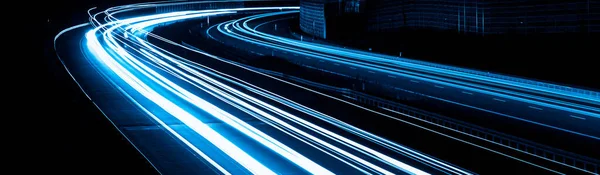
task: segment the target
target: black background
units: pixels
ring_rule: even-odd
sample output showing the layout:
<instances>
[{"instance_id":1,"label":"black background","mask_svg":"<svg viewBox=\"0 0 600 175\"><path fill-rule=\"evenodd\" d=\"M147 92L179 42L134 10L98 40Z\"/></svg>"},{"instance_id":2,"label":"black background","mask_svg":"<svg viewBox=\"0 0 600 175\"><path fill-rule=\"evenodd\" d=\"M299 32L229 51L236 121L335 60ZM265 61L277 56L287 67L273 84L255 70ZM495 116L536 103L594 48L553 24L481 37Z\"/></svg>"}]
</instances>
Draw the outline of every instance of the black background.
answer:
<instances>
[{"instance_id":1,"label":"black background","mask_svg":"<svg viewBox=\"0 0 600 175\"><path fill-rule=\"evenodd\" d=\"M157 174L156 170L146 160L119 132L101 112L91 103L69 75L56 56L53 47L53 38L59 31L74 25L87 22L87 9L97 6L99 8L133 3L137 1L96 0L68 1L61 1L48 1L38 5L35 15L38 23L43 25L43 36L37 37L43 48L43 58L27 74L32 81L27 82L32 100L27 100L26 116L34 117L41 127L37 127L36 141L29 140L35 149L32 160L39 163L39 168L35 168L25 171L35 171L56 172L62 174ZM30 105L31 101L37 105Z\"/></svg>"}]
</instances>

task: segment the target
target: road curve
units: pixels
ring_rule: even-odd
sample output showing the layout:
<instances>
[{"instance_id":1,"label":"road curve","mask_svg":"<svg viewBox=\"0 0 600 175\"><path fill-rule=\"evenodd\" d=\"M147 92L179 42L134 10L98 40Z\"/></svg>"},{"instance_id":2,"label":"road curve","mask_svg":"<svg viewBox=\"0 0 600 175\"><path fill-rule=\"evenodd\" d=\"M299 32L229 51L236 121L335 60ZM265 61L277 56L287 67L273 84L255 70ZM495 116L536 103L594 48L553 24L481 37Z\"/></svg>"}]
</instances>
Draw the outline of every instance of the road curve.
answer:
<instances>
[{"instance_id":1,"label":"road curve","mask_svg":"<svg viewBox=\"0 0 600 175\"><path fill-rule=\"evenodd\" d=\"M312 57L324 64L332 62L324 67L340 74L362 71L367 79L378 79L382 77L377 75L385 72L388 78L410 77L406 83L419 83L418 88L435 85L486 97L517 101L513 106L520 106L525 102L532 109L559 115L573 112L591 124L598 118L597 102L593 93L569 93L525 85L510 86L503 80L492 79L463 72L454 72L410 62L382 59L376 55L322 45L310 45L257 31L250 21L271 15L294 13L299 9L294 6L260 6L259 1L222 1L184 2L176 1L133 4L114 7L102 10L89 9L90 23L75 26L64 30L55 37L55 50L69 72L85 93L142 154L162 173L274 174L474 174L478 172L454 163L456 159L441 159L428 153L399 143L399 137L383 137L385 132L360 124L366 122L391 123L381 128L397 129L412 138L418 132L434 141L430 143L453 145L459 150L472 149L475 153L520 169L515 171L505 170L500 172L555 173L597 173L597 169L586 169L536 158L532 160L523 155L509 155L492 145L481 141L469 141L469 137L422 122L396 119L395 114L364 107L296 83L212 54L153 33L154 28L187 21L246 16L229 22L214 25L209 29L217 29L221 37L237 43L241 40L270 48L238 43L243 48L268 53L275 49L292 53L289 58ZM523 115L518 118L552 126L597 141L596 130L576 130L566 123L558 126L543 119ZM446 100L451 99L467 105L477 103L463 96L459 98L437 97ZM162 7L174 7L171 12L157 13L153 10ZM188 9L192 7L203 7L204 3L216 8L210 9ZM415 139L406 138L405 142L420 142ZM449 157L458 157L458 152ZM440 154L439 146L435 153Z\"/></svg>"}]
</instances>

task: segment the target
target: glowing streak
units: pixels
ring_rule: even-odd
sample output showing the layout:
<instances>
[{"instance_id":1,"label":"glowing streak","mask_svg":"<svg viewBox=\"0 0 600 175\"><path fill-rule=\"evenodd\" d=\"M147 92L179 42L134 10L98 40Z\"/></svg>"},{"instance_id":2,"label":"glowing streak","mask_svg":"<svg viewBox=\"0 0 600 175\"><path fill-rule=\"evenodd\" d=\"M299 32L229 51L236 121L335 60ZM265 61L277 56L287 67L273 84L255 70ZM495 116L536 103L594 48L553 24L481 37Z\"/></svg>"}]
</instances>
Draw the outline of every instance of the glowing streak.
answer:
<instances>
[{"instance_id":1,"label":"glowing streak","mask_svg":"<svg viewBox=\"0 0 600 175\"><path fill-rule=\"evenodd\" d=\"M245 94L214 80L210 80L222 87L227 89L232 92L244 98L252 101L294 121L304 126L308 126L308 128L316 132L323 134L327 137L353 148L367 154L374 155L376 159L383 161L400 169L413 173L420 174L425 173L398 161L364 146L340 136L308 122L290 114L265 103ZM271 120L275 121L280 124L284 125L288 128L293 128L294 131L302 134L309 138L308 134L307 134L289 125L282 121L267 114L260 114L267 117ZM157 51L148 45L142 40L138 39L139 42L147 48L158 54L163 57L168 59L177 64L177 62L172 58ZM184 73L180 73L181 75L186 76L191 79L196 79ZM204 75L196 73L196 75L204 77ZM323 143L320 139L316 142ZM169 66L165 62L163 65ZM363 160L357 160L360 162L364 162ZM153 60L159 60L157 57ZM181 68L186 66L180 65Z\"/></svg>"},{"instance_id":2,"label":"glowing streak","mask_svg":"<svg viewBox=\"0 0 600 175\"><path fill-rule=\"evenodd\" d=\"M261 17L292 13L296 13L298 11L289 11L287 12L280 12L257 15L243 18L237 20L232 23L235 29L247 34L274 41L301 47L306 49L333 54L346 57L356 58L363 61L371 61L388 66L395 67L399 65L403 68L407 68L419 71L419 70L443 76L447 76L449 75L455 78L460 77L472 78L481 83L495 83L495 85L503 84L507 84L507 81L503 80L480 76L476 74L471 74L439 68L440 67L449 67L440 65L433 64L435 66L426 66L421 64L431 64L433 63L422 63L417 61L405 59L391 58L385 55L375 55L372 53L367 53L360 51L306 42L270 35L250 28L247 24L248 22ZM553 103L581 108L588 110L600 111L600 109L593 107L562 101L510 91L502 90L495 88L481 86L468 83L461 83L471 86L480 87L514 95L530 98L543 101L548 101ZM540 104L559 109L592 116L596 117L600 117L598 114L591 113L584 111L571 109L556 105L541 103ZM534 87L517 85L512 82L508 82L509 85L524 88L539 89ZM243 28L238 27L240 20L249 19L243 22ZM548 91L552 93L559 93L561 92ZM523 101L522 97L516 99ZM530 103L538 103L536 102L532 102L529 100ZM229 31L225 25L225 28ZM448 79L440 78L444 80Z\"/></svg>"},{"instance_id":3,"label":"glowing streak","mask_svg":"<svg viewBox=\"0 0 600 175\"><path fill-rule=\"evenodd\" d=\"M164 83L168 84L164 87L174 88L173 92L180 96L215 116L254 139L278 153L312 173L317 174L333 174L306 158L273 139L269 137L265 134L255 129L249 125L212 105L183 89L159 75L148 67L144 67L141 63L137 62L135 64L142 67L145 71L152 73L154 77L159 78ZM168 18L164 18L157 20L151 20L128 27L137 30L148 26L175 20L185 19L199 17L207 15L220 14L227 13L225 12L218 12L216 13L199 14L193 15L177 16ZM129 58L132 56L124 52L119 55ZM114 50L120 51L122 48L111 48ZM145 74L152 79L153 79L151 75ZM211 106L208 109L202 106ZM128 59L131 61L135 61L135 59ZM111 35L105 38L112 38ZM215 110L219 112L211 113ZM110 31L106 33L110 35ZM112 39L111 42L116 43Z\"/></svg>"},{"instance_id":4,"label":"glowing streak","mask_svg":"<svg viewBox=\"0 0 600 175\"><path fill-rule=\"evenodd\" d=\"M156 38L164 41L170 44L176 45L182 47L184 47L180 45L171 41L164 39L159 36L153 35L153 37L157 37ZM402 149L407 149L402 147L398 148L400 146L395 144L388 142L390 141L385 140L385 141L389 143L382 143L389 146L389 145L393 145L397 147L393 149L396 149L403 152ZM437 164L441 164L445 166L449 166L444 164L434 159L424 156L425 158L427 160L436 162ZM200 52L200 53L219 60L226 61L219 58L212 56L213 55L208 55L205 53ZM469 174L465 172L454 167L448 167L457 171L462 171L462 173ZM411 150L407 150L413 153L410 154L416 154L422 156L423 156ZM363 134L358 133L358 135L361 135L361 137L364 137L365 135L363 130ZM374 136L377 138L381 140L384 140L384 139ZM373 135L369 133L365 134L368 135L373 136ZM380 142L381 144L381 141L374 140L377 142ZM340 124L333 123L332 124L338 125ZM305 110L298 109L304 112ZM280 100L275 100L280 102L282 101ZM372 140L374 139L367 137L366 137ZM442 167L443 168L447 170L449 169ZM422 158L418 158L422 160L424 159ZM353 132L357 132L355 131L350 131ZM146 47L150 47L148 46L146 45ZM194 51L196 50L192 50L190 51ZM193 63L191 64L195 64L197 63ZM144 43L143 43L144 45L146 44ZM164 56L167 57L169 56ZM268 97L271 98L273 97ZM306 109L309 110L311 109ZM336 121L339 122L341 121Z\"/></svg>"},{"instance_id":5,"label":"glowing streak","mask_svg":"<svg viewBox=\"0 0 600 175\"><path fill-rule=\"evenodd\" d=\"M410 172L418 172L415 174L427 174L419 170L413 168L407 165L392 159L382 154L369 149L363 146L358 146L364 150L368 150L372 154L376 154L379 159L383 159L389 162L403 170L407 170ZM128 28L134 28L134 30L159 23L165 22L173 20L178 20L186 18L184 17L172 17L155 21L159 21L157 22L150 21L142 24L135 25L135 27L131 26ZM390 173L369 163L356 157L347 153L345 153L346 156L353 157L355 160L368 165L372 168L376 169L381 172L388 174ZM345 152L338 148L333 148L339 152ZM332 135L333 133L326 131L328 135ZM343 141L349 142L349 140L342 138ZM267 116L271 116L264 113L261 115ZM321 141L321 144L328 144L325 142ZM161 53L151 49L156 53L160 54ZM320 132L324 132L324 129L321 128ZM276 111L281 113L284 111L278 110ZM285 124L284 122L280 121L280 124ZM150 56L150 53L146 53L147 56ZM340 139L341 138L339 135L335 135ZM252 98L250 97L246 95L246 98ZM162 55L160 56L167 57L166 55ZM306 137L311 135L305 134ZM352 142L355 147L356 143ZM307 121L302 124L307 124ZM272 109L274 108L271 106L269 107ZM155 58L154 60L160 60ZM175 85L171 85L172 88ZM262 105L266 105L263 102ZM275 117L271 117L272 120ZM288 126L289 129L292 126ZM296 129L298 133L300 131ZM290 114L285 113L289 116ZM139 41L142 43L144 41ZM180 92L183 90L179 90ZM247 107L250 105L246 105ZM144 52L146 51L141 51ZM162 80L165 81L167 80ZM253 110L256 111L258 110Z\"/></svg>"},{"instance_id":6,"label":"glowing streak","mask_svg":"<svg viewBox=\"0 0 600 175\"><path fill-rule=\"evenodd\" d=\"M105 21L111 21L101 25L96 19L97 14L90 18L99 24L96 29L86 33L87 45L91 52L121 79L141 94L155 103L198 133L254 174L272 174L273 172L244 152L218 133L172 102L145 83L117 61L120 58L141 73L159 85L216 117L298 165L313 174L332 174L330 172L270 137L242 121L180 87L139 61L135 57L119 46L118 42L114 38L113 32L125 25L132 24L125 28L123 35L127 39L135 38L140 43L154 53L172 62L183 69L201 78L202 80L196 78L170 65L146 50L139 50L143 56L162 65L165 70L172 74L180 74L179 79L185 77L199 84L200 88L221 99L237 107L244 107L248 113L255 113L272 121L270 124L281 126L285 129L291 131L304 137L350 159L355 162L384 174L393 174L388 171L335 146L311 135L243 101L248 101L335 141L411 174L428 174L378 152L311 123L230 87L198 72L193 70L175 59L156 50L134 35L127 34L127 30L146 32L141 29L157 24L203 16L232 13L236 10L263 10L267 8L251 8L216 10L210 11L194 11L178 12L147 16L122 20L116 20L109 11L114 10L132 10L127 8L136 6L124 6L104 11L106 15ZM116 52L118 57L112 57L101 45L96 36L96 32L105 29L103 36L105 41L112 51ZM293 106L298 104L266 95L270 98L282 103ZM307 113L318 113L309 108L293 107ZM278 9L299 9L296 7L284 7ZM186 143L189 147L195 148L194 145ZM267 94L271 92L261 92L258 94ZM153 117L164 125L160 119ZM232 25L239 29L239 25ZM324 117L323 113L317 115ZM251 90L258 93L256 89ZM224 168L219 170L225 172ZM106 30L107 26L112 26ZM340 125L339 121L336 125ZM355 128L353 132L357 132Z\"/></svg>"},{"instance_id":7,"label":"glowing streak","mask_svg":"<svg viewBox=\"0 0 600 175\"><path fill-rule=\"evenodd\" d=\"M595 117L599 117L599 114L589 112L570 108L557 105L539 102L538 101L520 98L514 96L482 90L475 88L460 85L443 81L435 80L436 79L446 79L438 77L434 77L427 75L419 74L417 77L414 72L409 72L397 69L393 69L365 62L358 61L329 56L317 53L315 53L303 50L299 50L284 46L269 43L240 35L234 32L223 32L220 26L223 23L217 26L217 28L220 32L226 35L250 42L295 53L314 57L344 64L348 64L357 67L368 69L374 69L386 73L404 76L426 81L430 81L439 84L470 90L482 93L489 93L497 96L521 101L525 102L558 109ZM577 132L529 120L517 117L512 117L520 120L544 126L579 135L595 139L600 139L598 137ZM231 26L247 34L252 34L252 32L245 31L240 28L238 23L234 21ZM421 76L428 77L426 78L419 77Z\"/></svg>"},{"instance_id":8,"label":"glowing streak","mask_svg":"<svg viewBox=\"0 0 600 175\"><path fill-rule=\"evenodd\" d=\"M176 90L181 97L203 109L209 111L219 111L211 114L218 117L221 120L237 129L283 156L302 167L306 170L314 174L334 174L311 161L305 157L279 142L265 134L239 119L194 95L159 75L149 68L144 66L144 67L145 70L151 73L165 83ZM189 78L194 78L176 69L165 63L164 65L171 68L176 71ZM144 50L141 51L147 56L155 58L153 59L159 61L160 60ZM260 113L263 115L269 115L255 108L252 111ZM211 88L211 86L207 84L203 84L203 87ZM213 110L206 109L202 106L209 106ZM218 91L214 87L212 91ZM237 103L242 103L239 99ZM245 106L253 108L247 104ZM139 66L143 66L138 62ZM225 95L222 92L221 95ZM165 55L160 55L164 57ZM197 80L196 82L201 82Z\"/></svg>"},{"instance_id":9,"label":"glowing streak","mask_svg":"<svg viewBox=\"0 0 600 175\"><path fill-rule=\"evenodd\" d=\"M104 63L124 81L143 95L158 105L166 111L187 125L199 134L214 144L228 155L250 171L256 174L276 174L243 151L218 133L200 121L190 114L159 94L151 88L144 84L143 82L128 71L117 62L103 49L96 36L96 32L98 28L90 31L86 34L87 45L91 52ZM127 21L130 23L135 21ZM121 50L115 50L118 52Z\"/></svg>"},{"instance_id":10,"label":"glowing streak","mask_svg":"<svg viewBox=\"0 0 600 175\"><path fill-rule=\"evenodd\" d=\"M243 25L246 30L252 31L252 33L247 33L253 35L272 40L287 43L294 45L300 46L304 48L322 52L326 52L353 57L359 57L363 59L366 59L389 65L402 65L408 68L416 68L425 69L429 71L438 71L445 74L449 74L460 77L473 78L477 80L480 80L485 83L489 82L497 84L499 83L507 86L505 87L515 86L519 88L524 88L553 94L569 96L576 100L585 99L595 101L596 104L600 104L600 99L596 98L591 98L587 96L580 94L560 92L560 91L532 86L533 85L518 82L483 76L484 75L491 75L488 73L460 68L414 60L394 57L391 56L356 50L331 46L315 43L300 41L272 35L261 32L247 26L247 23L251 21L262 17L293 13L297 13L299 11L290 11L288 12L280 12L257 15L249 17L245 17L249 20L244 21Z\"/></svg>"}]
</instances>

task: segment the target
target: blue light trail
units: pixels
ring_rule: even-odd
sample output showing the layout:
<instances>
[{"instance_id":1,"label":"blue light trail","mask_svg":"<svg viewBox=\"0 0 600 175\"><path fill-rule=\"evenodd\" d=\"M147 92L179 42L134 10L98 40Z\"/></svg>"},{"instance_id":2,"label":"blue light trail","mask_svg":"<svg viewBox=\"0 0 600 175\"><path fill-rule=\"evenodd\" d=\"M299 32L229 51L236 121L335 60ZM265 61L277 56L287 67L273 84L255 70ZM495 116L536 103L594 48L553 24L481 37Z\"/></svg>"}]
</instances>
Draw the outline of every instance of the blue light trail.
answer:
<instances>
[{"instance_id":1,"label":"blue light trail","mask_svg":"<svg viewBox=\"0 0 600 175\"><path fill-rule=\"evenodd\" d=\"M112 16L117 12L130 11L140 7L129 5L104 11L106 23L100 23L97 17L102 13L90 14L90 19L95 28L86 33L87 47L92 55L101 62L122 81L128 86L192 129L199 135L208 140L227 155L253 174L276 174L267 162L260 162L227 138L201 121L178 100L173 100L175 96L220 120L300 167L311 174L334 174L332 172L242 120L194 94L184 86L181 86L167 77L175 77L231 105L297 139L302 141L364 173L393 174L400 172L411 174L429 174L352 140L311 123L285 111L226 85L206 75L207 74L238 83L240 82L217 75L223 74L214 70L202 69L187 62L182 62L184 59L160 48L153 46L142 38L153 35L147 31L157 24L215 15L221 15L235 13L239 11L260 11L290 9L299 9L294 7L243 8L176 12L151 15L120 20ZM230 174L226 167L221 167L218 160L212 160L183 136L163 122L159 115L151 115L154 119L188 146L194 150L224 174ZM434 163L441 164L451 172L462 174L471 174L436 160ZM373 139L373 136L365 135L371 140L381 140L381 138ZM305 107L296 109L309 110ZM427 155L420 154L421 159ZM165 77L164 72L170 75ZM430 161L436 159L426 158ZM287 104L292 104L288 99Z\"/></svg>"},{"instance_id":2,"label":"blue light trail","mask_svg":"<svg viewBox=\"0 0 600 175\"><path fill-rule=\"evenodd\" d=\"M289 173L280 165L294 165L288 169L300 169L302 174L336 174L340 173L387 174L404 174L425 175L433 173L427 170L436 170L445 174L469 174L473 173L439 159L376 135L255 85L251 81L238 78L196 62L149 42L149 38L191 51L226 64L269 77L276 81L286 83L385 117L393 118L387 114L362 107L328 95L249 69L245 65L185 46L152 33L153 27L182 21L242 14L249 12L258 14L211 26L207 32L214 28L226 35L240 40L313 58L334 62L339 66L346 65L356 69L367 69L374 73L387 73L389 78L410 77L420 81L435 82L446 87L460 88L472 92L492 94L503 99L522 101L541 106L573 112L582 116L600 117L600 108L588 104L600 104L600 99L575 93L566 93L474 74L407 60L391 59L387 56L318 44L303 42L264 33L250 27L249 23L259 18L296 13L300 8L295 6L235 8L178 11L166 13L141 15L137 17L119 19L118 14L133 12L164 6L210 3L239 2L244 1L208 1L198 2L176 1L162 1L112 7L102 11L92 8L88 13L92 29L85 33L85 51L93 57L87 58L102 64L99 70L105 72L107 78L119 87L121 93L169 133L222 174L248 173L253 174L276 174ZM559 174L555 170L495 151L406 121L396 120L456 140ZM175 119L195 133L187 134L168 123L168 119ZM207 123L205 117L222 123L228 130L219 130ZM205 145L190 141L199 138L207 140L214 150L204 149ZM61 31L55 38L74 29L89 26L83 23ZM252 142L245 143L232 136L229 132L237 134ZM549 95L559 99L540 97L537 93ZM573 100L578 103L564 102L561 98ZM227 158L211 157L218 154ZM277 160L282 162L271 162L263 160ZM309 119L316 119L320 122L313 122ZM342 164L346 169L340 171Z\"/></svg>"},{"instance_id":3,"label":"blue light trail","mask_svg":"<svg viewBox=\"0 0 600 175\"><path fill-rule=\"evenodd\" d=\"M329 61L338 64L343 64L368 70L373 73L380 72L390 75L407 77L446 86L489 95L522 102L591 117L600 118L599 99L592 97L545 89L541 96L537 94L530 89L539 90L537 86L515 84L505 80L487 77L465 71L453 71L457 68L429 63L399 58L366 52L308 42L277 36L258 31L247 24L253 20L261 18L295 13L299 11L292 10L288 11L259 14L225 22L212 27L206 31L208 36L212 28L216 28L219 32L230 37L244 41L283 51ZM598 135L579 132L546 123L528 119L521 116L503 115L511 118L595 139L600 140ZM545 97L546 92L553 96L558 97L557 99ZM578 101L578 103L562 100L560 98ZM456 102L449 100L453 103L461 104L465 106L474 106ZM483 109L476 106L474 109ZM506 88L499 87L515 86Z\"/></svg>"}]
</instances>

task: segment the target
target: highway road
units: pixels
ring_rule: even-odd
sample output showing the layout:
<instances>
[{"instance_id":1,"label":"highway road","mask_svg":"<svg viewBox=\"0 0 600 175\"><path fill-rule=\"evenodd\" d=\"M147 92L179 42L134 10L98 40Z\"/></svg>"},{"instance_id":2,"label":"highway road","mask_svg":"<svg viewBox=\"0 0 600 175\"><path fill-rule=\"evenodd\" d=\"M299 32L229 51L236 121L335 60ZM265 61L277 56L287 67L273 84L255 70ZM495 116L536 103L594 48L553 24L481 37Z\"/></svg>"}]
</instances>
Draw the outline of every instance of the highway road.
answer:
<instances>
[{"instance_id":1,"label":"highway road","mask_svg":"<svg viewBox=\"0 0 600 175\"><path fill-rule=\"evenodd\" d=\"M183 8L210 2L163 2L126 5L101 10L93 8L89 11L90 23L66 29L55 37L55 48L63 64L90 99L161 173L194 174L212 172L218 174L449 174L499 173L512 174L518 173L535 174L592 173L598 170L550 161L455 132L449 129L414 119L410 115L361 106L335 95L316 91L311 88L261 72L231 60L235 57L244 57L245 50L252 50L255 55L284 47L297 47L292 44L274 46L265 44L268 39L245 33L231 37L227 23L220 23L209 29L209 34L224 43L234 44L239 50L219 49L216 44L207 52L181 44L182 37L192 36L192 31L158 35L151 32L154 27L166 25L177 26L181 21L217 19L280 11L293 12L299 8L291 6L275 7L241 7L238 1L223 1L210 6L223 7L209 10L187 10ZM289 53L286 58L303 59L305 63L329 69L340 74L360 73L363 78L377 80L386 75L386 81L397 87L405 87L404 92L422 89L426 92L433 91L424 87L431 85L452 89L450 84L428 84L427 79L415 78L384 68L390 64L379 62L366 64L360 63L336 62L315 54L330 54L325 57L338 57L330 52L313 53L305 47L278 51L277 55ZM561 96L550 100L567 99L576 107L595 102L590 98L571 94L551 93L547 97ZM156 14L148 11L158 7L179 7L172 12ZM260 41L252 45L239 40L241 36ZM591 106L569 110L583 113L593 111ZM459 103L476 103L457 95L448 97L460 99ZM476 96L480 90L474 89L463 94ZM225 58L211 53L230 53L231 58ZM588 135L580 135L584 139L596 139ZM589 122L596 121L590 117L584 119ZM419 84L413 89L407 89L413 84ZM504 104L513 104L505 98ZM371 69L372 65L384 67Z\"/></svg>"},{"instance_id":2,"label":"highway road","mask_svg":"<svg viewBox=\"0 0 600 175\"><path fill-rule=\"evenodd\" d=\"M568 151L588 151L598 146L598 138L600 130L597 126L598 118L597 106L595 102L588 103L584 100L576 104L567 97L548 100L549 96L533 94L524 99L522 95L513 96L510 89L498 90L479 85L464 86L465 82L436 77L419 72L405 71L403 66L392 65L384 68L381 64L371 63L357 64L364 55L373 55L369 53L351 57L332 51L315 50L310 43L300 42L308 46L299 46L298 41L290 42L294 39L273 36L266 33L277 31L277 34L284 34L291 35L289 29L284 21L290 17L288 12L256 16L266 18L247 17L248 21L243 19L220 24L208 31L210 36L224 43L235 43L240 41L252 43L245 45L245 49L266 55L272 54L319 68L351 76L358 76L393 86L401 94L418 94L430 99L429 109L443 109L447 108L464 110L467 116L452 116L488 127L486 122L495 121L505 121L506 125L495 124L494 130L513 130L505 126L511 123L527 123L529 127L541 128L535 130L543 136L534 135L535 140L543 140L546 145L563 144L556 141L556 137L564 138L566 143L571 141L568 139L582 140L589 143L587 149L581 149L581 145L574 146ZM262 29L269 32L257 34L254 29L259 31ZM268 17L278 15L282 17L273 19ZM278 22L278 30L273 29ZM234 26L248 25L242 28ZM556 133L565 133L562 137ZM503 90L507 93L497 93ZM598 152L592 152L597 157ZM571 104L578 107L572 108ZM522 92L513 92L519 94ZM501 119L507 118L512 120Z\"/></svg>"},{"instance_id":3,"label":"highway road","mask_svg":"<svg viewBox=\"0 0 600 175\"><path fill-rule=\"evenodd\" d=\"M221 52L225 54L222 56L228 58L232 60L237 60L238 57L243 58L261 57L261 54L254 51L240 51L232 47L224 49L217 49L219 48L218 44L211 43L210 40L200 40L202 38L194 37L194 34L189 35L185 34L168 35L178 30L187 29L183 23L184 26L180 27L169 27L170 30L166 30L158 32L163 36L167 37L173 40L184 40L191 43L195 40L198 40L196 43L198 47L202 47L203 50L207 50L213 53ZM397 142L407 141L405 137L404 139L398 139ZM191 25L198 25L198 22L190 22ZM314 107L319 109L319 105L321 105L324 103L319 103ZM412 143L419 142L418 140L413 141L411 140ZM410 143L404 142L401 144L412 144ZM195 61L202 61L202 59L194 60ZM277 89L273 89L270 91L277 91ZM477 155L469 155L469 157L475 156ZM282 92L277 94L282 94L286 92ZM292 99L295 97L287 97ZM421 150L420 147L416 149ZM242 55L236 55L240 53ZM287 89L286 87L281 89ZM215 45L215 47L210 47ZM242 46L241 44L237 46ZM245 55L242 53L247 53ZM331 116L336 116L335 114ZM226 41L226 43L230 41ZM223 51L216 51L221 50Z\"/></svg>"},{"instance_id":4,"label":"highway road","mask_svg":"<svg viewBox=\"0 0 600 175\"><path fill-rule=\"evenodd\" d=\"M114 19L110 11L106 17L102 17L102 12L91 15L95 25L94 29L87 31L79 44L82 51L79 56L67 54L70 59L87 58L87 65L101 75L95 81L85 80L83 82L109 83L132 103L148 117L154 124L144 123L133 128L159 128L176 139L197 157L213 168L216 172L226 174L295 174L299 173L322 174L340 173L345 174L367 173L400 174L427 174L431 173L472 174L469 172L399 145L393 145L388 141L340 122L332 121L318 125L305 119L307 114L310 118L327 117L312 110L276 97L273 93L258 88L238 79L208 67L188 62L184 59L152 45L144 40L149 34L145 28L170 21L224 14L239 11L265 10L270 8L239 8L231 10L203 11L144 16L121 21ZM153 150L151 162L166 163L170 161L160 159L162 155ZM95 94L93 101L106 101L97 91L86 89L87 93ZM65 31L71 34L81 34L80 27ZM111 120L118 122L120 117L128 118L128 114L117 117L110 115ZM117 8L113 13L139 7L131 6L123 9ZM109 19L106 23L95 23L97 19ZM272 104L276 102L289 105L277 107ZM66 46L59 53L72 51ZM122 108L126 105L116 105L108 108ZM120 129L131 128L120 123ZM62 36L67 40L72 40L71 36ZM85 74L90 72L82 71L77 74ZM160 172L170 172L162 168ZM409 165L403 162L409 162L416 165ZM325 127L338 128L329 130ZM208 54L204 58L211 58ZM199 168L192 166L187 168Z\"/></svg>"}]
</instances>

